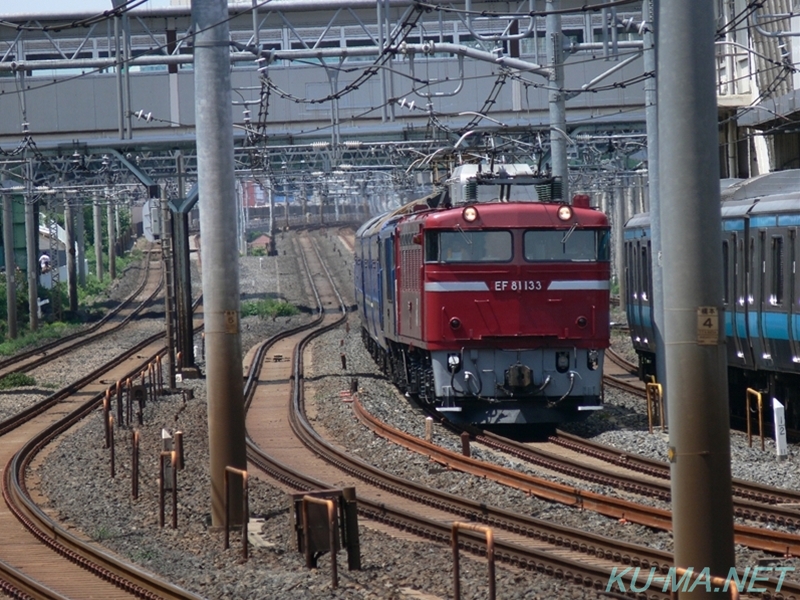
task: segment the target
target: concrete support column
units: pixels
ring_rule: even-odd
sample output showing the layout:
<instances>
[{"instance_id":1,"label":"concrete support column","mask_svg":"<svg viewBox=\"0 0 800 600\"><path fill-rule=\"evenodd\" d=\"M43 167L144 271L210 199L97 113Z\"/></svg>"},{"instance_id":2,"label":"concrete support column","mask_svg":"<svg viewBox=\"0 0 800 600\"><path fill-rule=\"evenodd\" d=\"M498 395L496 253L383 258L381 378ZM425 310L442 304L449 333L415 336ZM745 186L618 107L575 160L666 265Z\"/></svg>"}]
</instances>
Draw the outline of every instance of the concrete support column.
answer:
<instances>
[{"instance_id":1,"label":"concrete support column","mask_svg":"<svg viewBox=\"0 0 800 600\"><path fill-rule=\"evenodd\" d=\"M177 339L181 357L178 367L183 371L195 368L193 337L191 274L189 259L189 236L188 213L184 212L172 214L172 221L173 241L175 296L177 311Z\"/></svg>"},{"instance_id":2,"label":"concrete support column","mask_svg":"<svg viewBox=\"0 0 800 600\"><path fill-rule=\"evenodd\" d=\"M161 216L161 231L160 238L162 250L162 258L164 270L164 301L165 319L168 347L168 384L170 389L174 389L176 385L176 357L174 327L174 289L172 243L170 217L166 189L162 187L160 204Z\"/></svg>"},{"instance_id":3,"label":"concrete support column","mask_svg":"<svg viewBox=\"0 0 800 600\"><path fill-rule=\"evenodd\" d=\"M77 246L76 260L77 264L77 275L78 285L82 287L86 286L86 260L85 251L86 247L85 242L85 232L84 207L82 203L75 212L75 234Z\"/></svg>"},{"instance_id":4,"label":"concrete support column","mask_svg":"<svg viewBox=\"0 0 800 600\"><path fill-rule=\"evenodd\" d=\"M7 328L7 337L14 340L18 334L16 300L16 264L14 254L13 221L13 197L9 194L3 194L3 246L5 259L7 294L7 313L8 317Z\"/></svg>"},{"instance_id":5,"label":"concrete support column","mask_svg":"<svg viewBox=\"0 0 800 600\"><path fill-rule=\"evenodd\" d=\"M77 283L75 240L75 234L73 208L69 203L69 201L65 201L64 211L66 243L67 277L68 289L68 302L69 310L73 313L77 312L78 308Z\"/></svg>"},{"instance_id":6,"label":"concrete support column","mask_svg":"<svg viewBox=\"0 0 800 600\"><path fill-rule=\"evenodd\" d=\"M244 418L242 354L239 320L240 308L238 255L236 240L236 212L229 44L228 9L226 0L193 0L192 11L196 34L194 50L195 101L200 222L203 254L202 269L206 348L212 523L216 527L222 526L225 517L224 476L226 467L247 469ZM243 523L241 490L235 485L230 502L232 523Z\"/></svg>"},{"instance_id":7,"label":"concrete support column","mask_svg":"<svg viewBox=\"0 0 800 600\"><path fill-rule=\"evenodd\" d=\"M552 174L561 181L561 198L570 202L567 157L567 138L564 87L564 68L563 35L561 29L561 15L555 12L561 9L561 0L547 0L546 5L547 14L546 18L547 54L548 66L550 73L548 80L548 103L549 107Z\"/></svg>"},{"instance_id":8,"label":"concrete support column","mask_svg":"<svg viewBox=\"0 0 800 600\"><path fill-rule=\"evenodd\" d=\"M116 241L115 210L116 206L110 200L107 209L107 220L108 244L109 277L112 280L116 278Z\"/></svg>"},{"instance_id":9,"label":"concrete support column","mask_svg":"<svg viewBox=\"0 0 800 600\"><path fill-rule=\"evenodd\" d=\"M624 241L623 230L626 217L626 200L623 188L617 187L613 189L613 211L612 230L614 247L613 258L613 271L619 289L620 303L620 307L624 310L626 306L626 290L624 272Z\"/></svg>"},{"instance_id":10,"label":"concrete support column","mask_svg":"<svg viewBox=\"0 0 800 600\"><path fill-rule=\"evenodd\" d=\"M96 195L93 201L93 220L94 238L95 252L96 274L99 281L103 280L103 267L102 234L102 224L101 207Z\"/></svg>"},{"instance_id":11,"label":"concrete support column","mask_svg":"<svg viewBox=\"0 0 800 600\"><path fill-rule=\"evenodd\" d=\"M659 193L659 143L656 65L656 44L655 25L657 17L659 0L646 0L643 8L644 18L649 25L644 32L644 53L643 57L645 72L655 75L645 80L645 109L647 136L649 210L651 218L651 267L653 291L653 313L656 353L661 359L656 360L656 377L658 382L662 384L665 406L669 405L669 397L664 356L664 301L661 234L661 203Z\"/></svg>"},{"instance_id":12,"label":"concrete support column","mask_svg":"<svg viewBox=\"0 0 800 600\"><path fill-rule=\"evenodd\" d=\"M658 66L659 184L661 239L663 258L664 336L670 441L668 455L671 465L671 483L675 566L727 578L734 561L729 423L724 319L721 301L723 294L718 135L714 48L715 32L714 3L694 0L671 0L658 4ZM680 594L681 600L730 597L728 591L709 591L702 585Z\"/></svg>"},{"instance_id":13,"label":"concrete support column","mask_svg":"<svg viewBox=\"0 0 800 600\"><path fill-rule=\"evenodd\" d=\"M39 322L38 315L38 282L39 268L37 252L37 241L38 223L36 222L35 205L30 195L26 194L25 201L26 260L27 264L28 301L29 311L29 327L32 332L37 330Z\"/></svg>"}]
</instances>

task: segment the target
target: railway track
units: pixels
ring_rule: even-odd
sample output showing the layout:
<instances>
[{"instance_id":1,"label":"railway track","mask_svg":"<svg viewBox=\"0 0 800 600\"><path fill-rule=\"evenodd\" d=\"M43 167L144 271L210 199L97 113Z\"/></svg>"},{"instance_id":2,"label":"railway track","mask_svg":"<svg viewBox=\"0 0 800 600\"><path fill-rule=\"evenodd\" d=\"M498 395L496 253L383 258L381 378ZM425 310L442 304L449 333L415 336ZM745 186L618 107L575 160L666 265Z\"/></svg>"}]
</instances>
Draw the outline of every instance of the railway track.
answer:
<instances>
[{"instance_id":1,"label":"railway track","mask_svg":"<svg viewBox=\"0 0 800 600\"><path fill-rule=\"evenodd\" d=\"M0 361L0 378L12 372L28 372L60 356L66 355L75 348L92 340L98 339L123 327L139 314L159 293L163 285L163 277L154 278L150 276L152 262L158 262L159 256L156 250L149 248L144 253L144 268L139 286L122 303L104 315L102 319L90 326L81 330L27 350L22 351ZM133 301L144 294L145 299L137 303Z\"/></svg>"},{"instance_id":2,"label":"railway track","mask_svg":"<svg viewBox=\"0 0 800 600\"><path fill-rule=\"evenodd\" d=\"M13 597L54 599L73 598L118 598L173 599L198 597L121 560L78 533L69 530L50 518L37 504L29 491L26 481L26 473L39 451L72 426L100 406L111 381L115 381L139 374L143 366L164 352L163 334L159 333L142 341L99 368L27 409L0 423L0 460L4 466L2 482L3 504L0 513L0 577L4 591ZM139 304L146 305L154 296L151 288L159 286L160 273L150 269L144 284L134 296L143 298ZM77 340L69 347L74 348L83 342Z\"/></svg>"},{"instance_id":3,"label":"railway track","mask_svg":"<svg viewBox=\"0 0 800 600\"><path fill-rule=\"evenodd\" d=\"M386 474L349 455L323 439L311 426L304 412L304 354L301 348L310 344L310 339L343 324L345 316L335 307L334 292L330 290L319 293L321 309L312 334L298 329L271 340L260 347L250 359L251 368L248 379L248 458L251 463L292 490L314 490L358 486L359 516L380 521L434 540L446 542L450 539L450 528L453 521L462 520L485 524L495 529L495 557L518 567L549 573L589 588L604 589L614 568L632 564L647 569L652 566L666 575L672 560L669 554L542 522L460 498ZM465 547L478 553L485 552L483 542L475 536L466 535ZM654 591L656 597L670 597ZM310 267L315 272L322 272L322 268Z\"/></svg>"}]
</instances>

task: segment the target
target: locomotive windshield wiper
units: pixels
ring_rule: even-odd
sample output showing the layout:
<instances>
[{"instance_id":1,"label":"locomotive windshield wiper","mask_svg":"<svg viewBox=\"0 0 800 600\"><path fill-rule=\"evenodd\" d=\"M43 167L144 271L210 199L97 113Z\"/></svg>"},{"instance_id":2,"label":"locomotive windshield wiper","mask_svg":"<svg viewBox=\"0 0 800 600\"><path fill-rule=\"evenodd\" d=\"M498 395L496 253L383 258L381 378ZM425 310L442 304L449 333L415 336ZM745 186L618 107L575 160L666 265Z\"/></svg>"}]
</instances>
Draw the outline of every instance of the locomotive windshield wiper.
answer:
<instances>
[{"instance_id":1,"label":"locomotive windshield wiper","mask_svg":"<svg viewBox=\"0 0 800 600\"><path fill-rule=\"evenodd\" d=\"M565 244L577 227L577 223L573 223L573 224L570 228L565 234L561 241L562 244Z\"/></svg>"},{"instance_id":2,"label":"locomotive windshield wiper","mask_svg":"<svg viewBox=\"0 0 800 600\"><path fill-rule=\"evenodd\" d=\"M455 224L457 229L461 234L468 245L472 245L472 239L468 236L466 234L459 224Z\"/></svg>"}]
</instances>

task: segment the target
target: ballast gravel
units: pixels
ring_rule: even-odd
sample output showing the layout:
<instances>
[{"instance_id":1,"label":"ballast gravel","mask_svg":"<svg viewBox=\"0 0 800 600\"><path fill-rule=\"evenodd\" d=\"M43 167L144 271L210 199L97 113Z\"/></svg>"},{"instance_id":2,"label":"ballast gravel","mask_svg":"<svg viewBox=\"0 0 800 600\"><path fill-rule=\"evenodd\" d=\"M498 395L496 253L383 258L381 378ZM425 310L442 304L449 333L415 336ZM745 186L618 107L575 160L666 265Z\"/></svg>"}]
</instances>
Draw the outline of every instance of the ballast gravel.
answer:
<instances>
[{"instance_id":1,"label":"ballast gravel","mask_svg":"<svg viewBox=\"0 0 800 600\"><path fill-rule=\"evenodd\" d=\"M306 569L303 556L295 550L287 495L268 481L251 480L250 503L252 519L261 519L260 544L252 545L248 562L241 562L238 534L232 533L230 550L223 550L223 535L208 528L210 517L206 403L204 380L184 380L178 387L191 391L192 399L181 393L163 396L147 404L141 433L139 499L131 498L131 428L116 429L116 477L111 480L108 450L103 449L103 431L99 412L66 434L33 469L34 481L47 500L46 509L101 544L207 599L310 598L444 599L452 597L452 561L449 548L425 542L393 537L362 524L360 531L362 571L347 571L344 551L339 556L339 588L331 589L329 557L321 557L318 569ZM313 396L307 399L315 426L356 455L395 473L473 499L565 525L669 551L673 548L671 535L532 498L507 488L445 469L380 439L355 420L350 403L343 402L340 392L350 388L352 378L358 379L359 397L370 411L396 427L422 436L425 416L383 379L363 347L356 315L351 313L349 332L338 330L325 335L312 345L313 359L305 375L314 379ZM269 320L251 317L242 319L243 351L282 329L311 318L307 283L297 278L302 269L289 235L279 236L277 257L243 257L240 262L241 293L247 298L277 296L301 307L300 315ZM660 434L648 435L642 404L624 393L606 390L607 409L573 430L623 449L664 459L667 443ZM157 478L162 429L183 432L187 467L178 474L178 530L172 530L168 506L165 527L159 527ZM597 592L543 575L498 567L497 598L536 599L605 597ZM735 476L758 481L777 470L776 483L797 487L797 460L795 456L776 466L773 455L749 449L736 433L732 437ZM342 284L344 301L353 306L352 267L342 243L333 230L318 238ZM484 561L462 560L461 598L487 598L487 575ZM461 449L458 439L437 428L433 440L451 449ZM754 565L762 554L737 548L738 566ZM343 340L347 357L347 371L342 370L339 352ZM602 486L585 484L585 488L603 492ZM476 455L490 454L476 447ZM199 271L193 270L196 285Z\"/></svg>"}]
</instances>

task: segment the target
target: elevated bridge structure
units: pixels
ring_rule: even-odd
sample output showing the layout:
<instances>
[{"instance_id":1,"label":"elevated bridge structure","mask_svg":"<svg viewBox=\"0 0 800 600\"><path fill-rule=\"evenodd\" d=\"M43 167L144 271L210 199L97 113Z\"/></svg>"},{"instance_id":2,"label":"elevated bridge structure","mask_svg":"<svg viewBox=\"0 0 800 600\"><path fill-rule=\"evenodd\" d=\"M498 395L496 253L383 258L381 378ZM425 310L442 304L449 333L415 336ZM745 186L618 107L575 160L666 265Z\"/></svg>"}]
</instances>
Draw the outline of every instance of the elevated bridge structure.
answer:
<instances>
[{"instance_id":1,"label":"elevated bridge structure","mask_svg":"<svg viewBox=\"0 0 800 600\"><path fill-rule=\"evenodd\" d=\"M643 38L649 24L640 0L526 0L510 2L471 0L245 0L229 6L230 49L237 174L255 180L277 197L303 197L312 203L334 194L344 202L366 200L379 207L420 195L443 170L461 161L489 160L526 163L567 176L569 189L586 191L620 183L620 176L639 182L646 162L645 85L654 75L643 63ZM62 192L132 204L154 196L158 186L166 186L170 197L177 195L179 178L187 191L195 181L193 29L190 7L149 9L146 4L133 9L117 8L101 14L0 15L0 167L6 187L30 194ZM731 67L742 61L721 53L720 104L730 110L749 102L748 80Z\"/></svg>"},{"instance_id":2,"label":"elevated bridge structure","mask_svg":"<svg viewBox=\"0 0 800 600\"><path fill-rule=\"evenodd\" d=\"M567 154L574 180L603 166L627 169L629 158L640 163L644 139L644 110L641 2L557 1L560 30L549 34L545 2L367 0L256 0L229 5L230 53L237 173L260 180L277 192L332 194L330 180L342 197L359 197L373 191L403 198L421 193L431 178L416 173L480 158L532 163L544 170L550 163L551 91L563 95L566 111ZM152 195L154 184L177 190L178 153L185 185L192 184L195 170L194 129L193 26L189 7L153 9L110 10L103 14L0 15L0 169L28 192L81 189L83 194L118 195L133 200ZM563 62L548 65L548 38L558 46Z\"/></svg>"}]
</instances>

